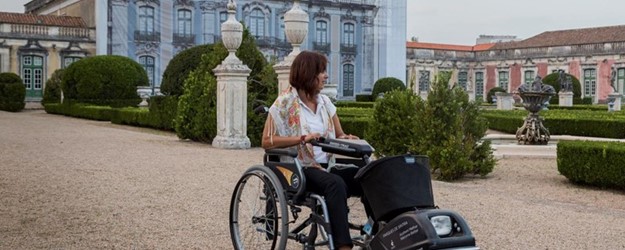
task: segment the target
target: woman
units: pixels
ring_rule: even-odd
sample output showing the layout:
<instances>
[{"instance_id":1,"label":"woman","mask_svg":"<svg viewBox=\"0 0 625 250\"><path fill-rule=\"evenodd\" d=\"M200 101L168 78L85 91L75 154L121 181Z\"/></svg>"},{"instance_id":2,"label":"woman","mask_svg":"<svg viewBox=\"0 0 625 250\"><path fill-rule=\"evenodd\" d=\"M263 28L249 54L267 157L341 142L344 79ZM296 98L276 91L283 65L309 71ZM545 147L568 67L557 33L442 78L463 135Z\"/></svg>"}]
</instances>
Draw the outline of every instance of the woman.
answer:
<instances>
[{"instance_id":1,"label":"woman","mask_svg":"<svg viewBox=\"0 0 625 250\"><path fill-rule=\"evenodd\" d=\"M328 77L326 72L327 60L325 56L314 52L302 51L295 59L292 64L289 79L291 86L279 96L269 110L269 114L264 127L262 143L262 147L266 149L275 148L296 147L298 151L298 158L305 167L304 172L307 182L307 190L324 196L328 207L335 246L339 249L351 249L352 243L349 232L347 215L348 211L347 200L349 191L357 192L358 187L353 180L346 180L349 185L339 176L328 172L324 169L334 164L334 157L330 154L324 152L318 147L313 147L309 142L321 136L327 138L358 139L358 137L346 134L343 131L335 107L326 95L319 95Z\"/></svg>"}]
</instances>

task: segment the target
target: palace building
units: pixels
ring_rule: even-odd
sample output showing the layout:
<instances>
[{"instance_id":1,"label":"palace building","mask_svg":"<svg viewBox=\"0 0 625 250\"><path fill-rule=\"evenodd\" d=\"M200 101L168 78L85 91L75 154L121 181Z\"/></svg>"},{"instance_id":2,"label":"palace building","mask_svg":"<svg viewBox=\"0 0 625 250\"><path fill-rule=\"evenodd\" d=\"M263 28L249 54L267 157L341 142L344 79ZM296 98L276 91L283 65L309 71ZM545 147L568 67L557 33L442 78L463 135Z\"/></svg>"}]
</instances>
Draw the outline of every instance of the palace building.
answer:
<instances>
[{"instance_id":1,"label":"palace building","mask_svg":"<svg viewBox=\"0 0 625 250\"><path fill-rule=\"evenodd\" d=\"M38 15L0 12L0 72L13 72L21 76L26 88L26 101L38 102L42 98L45 81L50 77L55 70L66 67L73 62L87 56L95 55L95 31L89 28L83 19L79 17L61 16L44 16Z\"/></svg>"},{"instance_id":2,"label":"palace building","mask_svg":"<svg viewBox=\"0 0 625 250\"><path fill-rule=\"evenodd\" d=\"M426 96L433 77L440 71L454 71L452 81L467 90L471 97L479 100L485 96L491 88L498 86L512 93L523 83L532 81L537 76L544 77L548 74L562 70L578 78L581 84L582 96L590 98L596 103L605 103L608 95L614 91L623 94L625 79L625 25L616 26L550 31L542 33L524 40L495 43L479 44L475 46L467 46L411 42L407 42L407 77L417 93ZM611 75L613 71L616 75L614 90L611 85Z\"/></svg>"},{"instance_id":3,"label":"palace building","mask_svg":"<svg viewBox=\"0 0 625 250\"><path fill-rule=\"evenodd\" d=\"M84 20L78 25L70 28L87 30L90 46L79 44L78 48L65 43L56 45L58 49L77 48L90 50L85 55L97 54L120 55L134 59L146 69L151 86L137 90L148 94L158 94L163 73L169 62L178 52L196 45L215 43L221 40L221 23L227 19L226 5L228 1L220 0L33 0L25 5L25 13L43 19ZM378 78L392 76L404 80L406 28L406 0L301 0L300 7L309 14L308 34L301 48L305 50L314 50L326 55L329 60L329 83L338 85L338 98L350 100L360 93L370 93L374 83ZM291 50L291 45L287 42L284 31L284 15L293 5L293 1L271 0L266 1L238 0L236 19L244 23L255 38L260 49L269 61L280 62ZM47 51L51 51L52 43L44 42L43 37L32 37L17 43L13 46L25 46L29 43L38 44ZM38 55L44 60L43 67L53 61L48 54ZM12 31L5 33L7 38L21 35ZM46 66L45 72L49 75L55 67ZM17 67L10 70L18 73ZM70 25L75 22L62 22ZM40 80L45 82L45 76Z\"/></svg>"}]
</instances>

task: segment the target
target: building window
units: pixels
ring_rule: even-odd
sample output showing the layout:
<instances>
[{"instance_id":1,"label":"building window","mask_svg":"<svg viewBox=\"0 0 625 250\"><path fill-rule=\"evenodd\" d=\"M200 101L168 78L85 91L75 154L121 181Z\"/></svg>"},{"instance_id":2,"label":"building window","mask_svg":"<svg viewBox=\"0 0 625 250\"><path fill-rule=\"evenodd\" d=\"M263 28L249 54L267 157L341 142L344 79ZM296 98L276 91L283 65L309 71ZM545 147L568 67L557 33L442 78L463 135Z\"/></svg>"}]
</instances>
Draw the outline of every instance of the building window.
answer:
<instances>
[{"instance_id":1,"label":"building window","mask_svg":"<svg viewBox=\"0 0 625 250\"><path fill-rule=\"evenodd\" d=\"M354 92L354 66L351 64L345 64L343 67L343 96L353 96Z\"/></svg>"},{"instance_id":2,"label":"building window","mask_svg":"<svg viewBox=\"0 0 625 250\"><path fill-rule=\"evenodd\" d=\"M484 73L482 72L476 72L475 75L475 86L476 96L476 100L482 100L483 102L484 88Z\"/></svg>"},{"instance_id":3,"label":"building window","mask_svg":"<svg viewBox=\"0 0 625 250\"><path fill-rule=\"evenodd\" d=\"M618 91L625 86L625 68L619 68L617 71L617 79L615 89L616 92L620 92Z\"/></svg>"},{"instance_id":4,"label":"building window","mask_svg":"<svg viewBox=\"0 0 625 250\"><path fill-rule=\"evenodd\" d=\"M250 19L250 26L249 24L251 34L257 38L264 37L265 35L264 31L265 27L265 18L264 14L260 9L256 8L251 12Z\"/></svg>"},{"instance_id":5,"label":"building window","mask_svg":"<svg viewBox=\"0 0 625 250\"><path fill-rule=\"evenodd\" d=\"M430 87L430 72L426 70L420 70L419 73L419 91L422 92L428 92Z\"/></svg>"},{"instance_id":6,"label":"building window","mask_svg":"<svg viewBox=\"0 0 625 250\"><path fill-rule=\"evenodd\" d=\"M531 70L528 70L524 72L524 83L527 84L531 84L534 80L535 76L535 72Z\"/></svg>"},{"instance_id":7,"label":"building window","mask_svg":"<svg viewBox=\"0 0 625 250\"><path fill-rule=\"evenodd\" d=\"M596 70L594 69L585 69L584 72L584 96L587 97L594 97L596 93Z\"/></svg>"},{"instance_id":8,"label":"building window","mask_svg":"<svg viewBox=\"0 0 625 250\"><path fill-rule=\"evenodd\" d=\"M350 23L345 23L343 26L344 30L343 35L343 44L346 46L353 46L354 44L354 33L355 27L354 29L354 24Z\"/></svg>"},{"instance_id":9,"label":"building window","mask_svg":"<svg viewBox=\"0 0 625 250\"><path fill-rule=\"evenodd\" d=\"M499 81L498 86L502 88L507 92L508 90L509 72L507 71L499 71L498 77L499 75Z\"/></svg>"},{"instance_id":10,"label":"building window","mask_svg":"<svg viewBox=\"0 0 625 250\"><path fill-rule=\"evenodd\" d=\"M43 57L39 56L30 55L22 56L22 78L25 86L26 92L26 97L42 97L43 79Z\"/></svg>"},{"instance_id":11,"label":"building window","mask_svg":"<svg viewBox=\"0 0 625 250\"><path fill-rule=\"evenodd\" d=\"M220 24L226 21L227 21L228 17L228 13L224 11L219 13L219 18Z\"/></svg>"},{"instance_id":12,"label":"building window","mask_svg":"<svg viewBox=\"0 0 625 250\"><path fill-rule=\"evenodd\" d=\"M286 34L285 29L284 16L281 16L280 19L280 34L278 34L279 39L283 41L286 41Z\"/></svg>"},{"instance_id":13,"label":"building window","mask_svg":"<svg viewBox=\"0 0 625 250\"><path fill-rule=\"evenodd\" d=\"M139 64L141 64L145 70L148 76L150 86L154 86L154 83L155 61L154 57L150 56L140 56L139 59Z\"/></svg>"},{"instance_id":14,"label":"building window","mask_svg":"<svg viewBox=\"0 0 625 250\"><path fill-rule=\"evenodd\" d=\"M327 44L328 40L327 35L327 22L325 21L317 21L316 24L316 41L319 45L323 45Z\"/></svg>"},{"instance_id":15,"label":"building window","mask_svg":"<svg viewBox=\"0 0 625 250\"><path fill-rule=\"evenodd\" d=\"M139 29L140 33L146 35L155 33L154 32L154 8L147 6L143 6L139 8Z\"/></svg>"},{"instance_id":16,"label":"building window","mask_svg":"<svg viewBox=\"0 0 625 250\"><path fill-rule=\"evenodd\" d=\"M190 36L192 33L192 22L191 11L189 10L184 9L182 10L178 10L178 24L177 31L178 35L183 36Z\"/></svg>"},{"instance_id":17,"label":"building window","mask_svg":"<svg viewBox=\"0 0 625 250\"><path fill-rule=\"evenodd\" d=\"M81 59L81 57L76 57L66 56L68 57L63 57L63 61L62 68L66 68L71 64Z\"/></svg>"},{"instance_id":18,"label":"building window","mask_svg":"<svg viewBox=\"0 0 625 250\"><path fill-rule=\"evenodd\" d=\"M468 76L466 71L462 71L458 73L458 83L460 87L464 90L468 89L467 88L467 80Z\"/></svg>"}]
</instances>

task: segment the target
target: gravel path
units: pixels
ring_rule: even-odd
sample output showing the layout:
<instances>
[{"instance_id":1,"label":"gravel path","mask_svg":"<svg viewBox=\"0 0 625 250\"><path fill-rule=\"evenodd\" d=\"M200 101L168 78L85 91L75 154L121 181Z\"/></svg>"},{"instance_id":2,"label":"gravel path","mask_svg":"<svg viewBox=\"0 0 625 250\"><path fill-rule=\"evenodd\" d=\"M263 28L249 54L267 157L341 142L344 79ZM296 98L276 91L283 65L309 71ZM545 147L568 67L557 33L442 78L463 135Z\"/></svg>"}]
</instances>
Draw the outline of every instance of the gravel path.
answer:
<instances>
[{"instance_id":1,"label":"gravel path","mask_svg":"<svg viewBox=\"0 0 625 250\"><path fill-rule=\"evenodd\" d=\"M0 249L231 249L227 218L231 192L237 180L248 167L261 162L263 152L259 149L239 150L220 150L204 144L181 141L172 133L45 114L42 110L11 113L0 111ZM572 185L557 172L556 159L503 158L487 178L469 177L454 183L434 182L435 200L440 207L455 210L464 216L469 223L481 249L625 249L625 193ZM357 216L361 209L352 209Z\"/></svg>"}]
</instances>

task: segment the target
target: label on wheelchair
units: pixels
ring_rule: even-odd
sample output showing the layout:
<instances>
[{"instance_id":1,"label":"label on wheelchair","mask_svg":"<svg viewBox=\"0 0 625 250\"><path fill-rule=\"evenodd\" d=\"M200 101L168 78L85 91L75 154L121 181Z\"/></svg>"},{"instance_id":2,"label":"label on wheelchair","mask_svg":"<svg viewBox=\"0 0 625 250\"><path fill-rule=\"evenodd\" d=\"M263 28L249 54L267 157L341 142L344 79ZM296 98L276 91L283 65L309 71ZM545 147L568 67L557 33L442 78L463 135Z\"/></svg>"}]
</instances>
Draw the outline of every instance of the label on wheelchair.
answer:
<instances>
[{"instance_id":1,"label":"label on wheelchair","mask_svg":"<svg viewBox=\"0 0 625 250\"><path fill-rule=\"evenodd\" d=\"M279 166L276 166L276 167L283 175L287 181L288 185L293 188L296 189L299 187L300 183L299 177L287 168Z\"/></svg>"}]
</instances>

